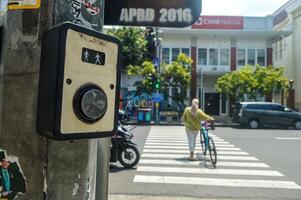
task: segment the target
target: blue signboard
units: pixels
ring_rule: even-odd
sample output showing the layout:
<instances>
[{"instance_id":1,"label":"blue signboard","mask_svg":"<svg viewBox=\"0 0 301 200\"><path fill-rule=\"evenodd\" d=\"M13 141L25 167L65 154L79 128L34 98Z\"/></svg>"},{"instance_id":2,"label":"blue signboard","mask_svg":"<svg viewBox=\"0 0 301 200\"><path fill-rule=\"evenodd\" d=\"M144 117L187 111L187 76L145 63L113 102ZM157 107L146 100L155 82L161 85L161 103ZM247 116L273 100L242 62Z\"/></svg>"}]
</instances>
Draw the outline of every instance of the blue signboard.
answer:
<instances>
[{"instance_id":1,"label":"blue signboard","mask_svg":"<svg viewBox=\"0 0 301 200\"><path fill-rule=\"evenodd\" d=\"M162 102L163 98L163 94L161 93L153 93L152 96L152 101L156 102L160 102L158 103Z\"/></svg>"}]
</instances>

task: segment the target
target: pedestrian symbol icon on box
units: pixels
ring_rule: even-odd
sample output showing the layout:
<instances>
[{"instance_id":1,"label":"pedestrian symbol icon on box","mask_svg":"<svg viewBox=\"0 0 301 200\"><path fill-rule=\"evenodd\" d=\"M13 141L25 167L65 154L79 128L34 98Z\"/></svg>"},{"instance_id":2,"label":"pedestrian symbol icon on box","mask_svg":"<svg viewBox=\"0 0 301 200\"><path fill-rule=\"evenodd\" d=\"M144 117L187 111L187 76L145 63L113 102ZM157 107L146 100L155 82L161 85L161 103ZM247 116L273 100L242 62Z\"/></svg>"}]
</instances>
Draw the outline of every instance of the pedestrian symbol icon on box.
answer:
<instances>
[{"instance_id":1,"label":"pedestrian symbol icon on box","mask_svg":"<svg viewBox=\"0 0 301 200\"><path fill-rule=\"evenodd\" d=\"M105 65L105 61L106 57L104 52L101 52L86 48L82 48L82 62L84 62L97 65Z\"/></svg>"}]
</instances>

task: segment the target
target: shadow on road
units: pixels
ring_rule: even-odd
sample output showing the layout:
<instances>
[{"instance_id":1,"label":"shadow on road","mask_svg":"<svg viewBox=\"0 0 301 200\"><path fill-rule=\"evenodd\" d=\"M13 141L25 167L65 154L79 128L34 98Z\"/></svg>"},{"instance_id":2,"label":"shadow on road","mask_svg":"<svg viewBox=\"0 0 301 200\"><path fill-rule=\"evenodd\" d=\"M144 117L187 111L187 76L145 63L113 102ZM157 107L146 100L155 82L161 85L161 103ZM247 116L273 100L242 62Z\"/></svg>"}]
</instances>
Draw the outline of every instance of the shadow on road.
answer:
<instances>
[{"instance_id":1,"label":"shadow on road","mask_svg":"<svg viewBox=\"0 0 301 200\"><path fill-rule=\"evenodd\" d=\"M201 154L197 154L196 156L196 160L193 161L189 160L188 155L187 157L177 158L173 160L178 161L183 163L198 162L199 162L199 166L202 166L209 169L213 169L215 168L210 161L211 160L206 157L205 159L204 156Z\"/></svg>"},{"instance_id":2,"label":"shadow on road","mask_svg":"<svg viewBox=\"0 0 301 200\"><path fill-rule=\"evenodd\" d=\"M123 171L129 171L136 170L136 166L135 168L125 168L121 166L119 166L116 164L110 164L109 167L109 172L111 173L115 173Z\"/></svg>"}]
</instances>

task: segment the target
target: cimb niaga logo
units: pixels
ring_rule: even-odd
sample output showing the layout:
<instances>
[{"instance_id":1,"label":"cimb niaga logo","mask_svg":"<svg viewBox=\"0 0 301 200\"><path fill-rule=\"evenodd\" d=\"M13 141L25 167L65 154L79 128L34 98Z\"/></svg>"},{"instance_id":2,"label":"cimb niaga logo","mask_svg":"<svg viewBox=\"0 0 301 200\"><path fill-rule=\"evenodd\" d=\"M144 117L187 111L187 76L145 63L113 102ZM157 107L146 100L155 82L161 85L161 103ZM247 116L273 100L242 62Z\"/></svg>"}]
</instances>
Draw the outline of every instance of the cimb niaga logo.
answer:
<instances>
[{"instance_id":1,"label":"cimb niaga logo","mask_svg":"<svg viewBox=\"0 0 301 200\"><path fill-rule=\"evenodd\" d=\"M199 25L203 25L203 19L204 18L200 17L195 24Z\"/></svg>"}]
</instances>

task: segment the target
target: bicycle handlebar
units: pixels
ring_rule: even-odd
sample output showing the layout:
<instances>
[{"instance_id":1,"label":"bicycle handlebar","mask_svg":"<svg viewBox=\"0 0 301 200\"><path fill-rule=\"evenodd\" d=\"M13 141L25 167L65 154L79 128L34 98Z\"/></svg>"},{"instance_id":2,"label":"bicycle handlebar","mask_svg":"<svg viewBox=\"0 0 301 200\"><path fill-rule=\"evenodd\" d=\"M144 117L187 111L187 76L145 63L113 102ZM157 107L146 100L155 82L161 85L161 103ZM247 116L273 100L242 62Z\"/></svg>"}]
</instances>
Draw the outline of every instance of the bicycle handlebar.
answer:
<instances>
[{"instance_id":1,"label":"bicycle handlebar","mask_svg":"<svg viewBox=\"0 0 301 200\"><path fill-rule=\"evenodd\" d=\"M214 121L211 121L210 124L211 130L215 130L215 128Z\"/></svg>"},{"instance_id":2,"label":"bicycle handlebar","mask_svg":"<svg viewBox=\"0 0 301 200\"><path fill-rule=\"evenodd\" d=\"M209 129L209 124L207 123L210 123L210 126L211 130L215 130L215 128L214 121L204 121L203 123L202 121L202 126L206 128L207 129Z\"/></svg>"}]
</instances>

